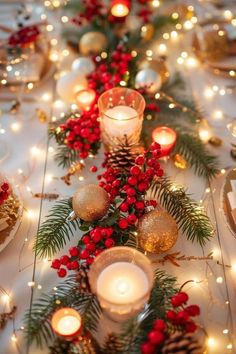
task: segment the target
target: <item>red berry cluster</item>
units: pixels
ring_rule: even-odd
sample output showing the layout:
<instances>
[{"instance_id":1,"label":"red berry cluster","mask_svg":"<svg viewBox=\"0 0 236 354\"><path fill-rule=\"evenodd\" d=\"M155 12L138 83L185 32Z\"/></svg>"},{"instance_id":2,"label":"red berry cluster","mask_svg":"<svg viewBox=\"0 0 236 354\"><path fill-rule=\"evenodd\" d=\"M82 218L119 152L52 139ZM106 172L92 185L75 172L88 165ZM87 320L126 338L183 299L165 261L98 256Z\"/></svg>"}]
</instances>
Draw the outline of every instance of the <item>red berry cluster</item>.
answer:
<instances>
[{"instance_id":1,"label":"red berry cluster","mask_svg":"<svg viewBox=\"0 0 236 354\"><path fill-rule=\"evenodd\" d=\"M80 114L78 113L72 113L65 123L60 126L60 130L58 134L57 138L63 139L63 143L73 150L77 151L80 158L88 158L89 153L96 154L100 146L100 129L98 119L98 110L95 104L89 111L85 111Z\"/></svg>"},{"instance_id":2,"label":"red berry cluster","mask_svg":"<svg viewBox=\"0 0 236 354\"><path fill-rule=\"evenodd\" d=\"M27 26L14 33L10 36L8 41L9 45L14 46L25 47L31 43L35 42L40 34L40 30L39 30L38 26L34 25L30 25L32 26Z\"/></svg>"},{"instance_id":3,"label":"red berry cluster","mask_svg":"<svg viewBox=\"0 0 236 354\"><path fill-rule=\"evenodd\" d=\"M151 206L156 207L157 204L155 200L144 200L145 195L151 184L154 178L160 177L163 175L163 171L157 160L161 154L160 145L154 141L151 146L149 151L142 155L139 155L135 160L135 165L131 167L128 173L124 173L109 166L109 159L106 159L105 164L107 167L106 171L98 178L102 180L99 185L105 189L109 193L111 202L118 206L121 213L117 222L120 229L124 230L134 226L138 218L142 216L145 212L145 206Z\"/></svg>"},{"instance_id":4,"label":"red berry cluster","mask_svg":"<svg viewBox=\"0 0 236 354\"><path fill-rule=\"evenodd\" d=\"M118 45L116 49L112 52L111 57L111 62L107 60L103 60L98 63L96 61L96 71L90 74L88 81L88 87L95 89L99 94L114 87L119 85L119 84L123 79L129 69L130 64L133 59L132 55L126 51L122 45Z\"/></svg>"},{"instance_id":5,"label":"red berry cluster","mask_svg":"<svg viewBox=\"0 0 236 354\"><path fill-rule=\"evenodd\" d=\"M73 17L71 21L75 24L79 26L83 25L86 22L92 22L92 21L97 19L99 20L103 19L104 13L105 15L107 11L102 1L98 0L83 0L82 3L82 12L80 12L74 17Z\"/></svg>"},{"instance_id":6,"label":"red berry cluster","mask_svg":"<svg viewBox=\"0 0 236 354\"><path fill-rule=\"evenodd\" d=\"M179 310L168 310L165 315L165 321L161 319L158 319L154 322L152 330L148 333L148 337L146 342L142 344L141 349L141 354L156 354L163 344L166 338L172 333L178 330L184 333L194 332L197 328L197 325L190 318L200 315L200 308L196 305L192 305L186 306L188 299L188 295L184 292L179 292L171 298L171 303L174 308Z\"/></svg>"},{"instance_id":7,"label":"red berry cluster","mask_svg":"<svg viewBox=\"0 0 236 354\"><path fill-rule=\"evenodd\" d=\"M10 193L9 190L9 184L5 182L0 186L0 204L1 206L4 202L5 201L8 199Z\"/></svg>"}]
</instances>

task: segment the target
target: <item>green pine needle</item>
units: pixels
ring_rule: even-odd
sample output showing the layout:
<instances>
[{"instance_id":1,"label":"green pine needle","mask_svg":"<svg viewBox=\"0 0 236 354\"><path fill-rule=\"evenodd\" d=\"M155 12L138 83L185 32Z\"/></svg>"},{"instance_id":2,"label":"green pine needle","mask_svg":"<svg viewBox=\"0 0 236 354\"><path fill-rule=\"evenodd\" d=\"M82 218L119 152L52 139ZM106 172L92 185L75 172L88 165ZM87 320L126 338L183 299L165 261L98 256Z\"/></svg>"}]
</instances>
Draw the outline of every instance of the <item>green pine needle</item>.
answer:
<instances>
[{"instance_id":1,"label":"green pine needle","mask_svg":"<svg viewBox=\"0 0 236 354\"><path fill-rule=\"evenodd\" d=\"M68 221L67 218L72 210L71 199L64 200L60 200L55 203L46 219L40 226L37 235L36 241L34 247L37 255L43 258L45 257L50 258L58 251L63 248L73 235L75 231L79 228L79 220Z\"/></svg>"},{"instance_id":2,"label":"green pine needle","mask_svg":"<svg viewBox=\"0 0 236 354\"><path fill-rule=\"evenodd\" d=\"M187 237L188 241L189 240L198 242L203 247L210 239L213 235L213 228L209 218L205 213L203 209L196 201L192 200L183 187L176 188L176 186L167 178L162 178L152 184L151 190L153 194L153 196L157 198L160 203L175 219L179 226Z\"/></svg>"}]
</instances>

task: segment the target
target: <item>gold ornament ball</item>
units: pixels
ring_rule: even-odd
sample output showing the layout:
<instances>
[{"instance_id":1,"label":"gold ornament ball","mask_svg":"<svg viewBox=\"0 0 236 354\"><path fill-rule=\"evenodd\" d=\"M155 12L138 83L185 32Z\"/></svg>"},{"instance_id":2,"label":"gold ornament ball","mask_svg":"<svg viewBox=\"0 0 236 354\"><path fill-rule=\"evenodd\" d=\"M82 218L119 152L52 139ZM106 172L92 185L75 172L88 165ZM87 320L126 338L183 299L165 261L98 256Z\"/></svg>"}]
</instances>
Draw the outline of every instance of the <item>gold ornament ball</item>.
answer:
<instances>
[{"instance_id":1,"label":"gold ornament ball","mask_svg":"<svg viewBox=\"0 0 236 354\"><path fill-rule=\"evenodd\" d=\"M88 32L82 35L82 36L79 42L79 47L80 53L84 55L99 54L106 48L107 44L107 40L106 36L102 33L100 32L94 31L92 32Z\"/></svg>"},{"instance_id":2,"label":"gold ornament ball","mask_svg":"<svg viewBox=\"0 0 236 354\"><path fill-rule=\"evenodd\" d=\"M177 240L178 234L178 229L177 225L175 221L171 215L165 211L152 210L141 218L138 224L138 241L140 246L146 251L152 253L159 254L167 251L173 247Z\"/></svg>"},{"instance_id":3,"label":"gold ornament ball","mask_svg":"<svg viewBox=\"0 0 236 354\"><path fill-rule=\"evenodd\" d=\"M97 185L93 184L89 184L79 188L74 194L72 201L72 206L76 216L80 218L85 221L93 221L98 220L105 216L109 208L110 202L108 193L101 187Z\"/></svg>"}]
</instances>

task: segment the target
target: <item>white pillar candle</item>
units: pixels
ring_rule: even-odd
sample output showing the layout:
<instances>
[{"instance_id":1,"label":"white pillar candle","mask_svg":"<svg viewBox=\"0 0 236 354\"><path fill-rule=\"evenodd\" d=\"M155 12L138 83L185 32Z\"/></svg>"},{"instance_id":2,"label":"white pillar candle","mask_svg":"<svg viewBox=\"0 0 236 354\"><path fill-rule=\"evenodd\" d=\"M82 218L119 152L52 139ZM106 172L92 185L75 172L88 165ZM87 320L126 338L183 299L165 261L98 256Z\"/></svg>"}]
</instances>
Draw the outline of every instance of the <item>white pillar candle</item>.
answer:
<instances>
[{"instance_id":1,"label":"white pillar candle","mask_svg":"<svg viewBox=\"0 0 236 354\"><path fill-rule=\"evenodd\" d=\"M104 299L115 304L122 305L132 304L143 297L147 292L149 288L149 281L145 273L141 268L134 264L126 262L116 262L106 267L100 274L97 281L97 293Z\"/></svg>"},{"instance_id":2,"label":"white pillar candle","mask_svg":"<svg viewBox=\"0 0 236 354\"><path fill-rule=\"evenodd\" d=\"M142 121L139 117L138 112L134 108L127 106L123 105L119 105L109 109L104 113L103 120L104 129L109 136L116 137L122 137L125 135L131 135L134 131L138 129L142 123Z\"/></svg>"}]
</instances>

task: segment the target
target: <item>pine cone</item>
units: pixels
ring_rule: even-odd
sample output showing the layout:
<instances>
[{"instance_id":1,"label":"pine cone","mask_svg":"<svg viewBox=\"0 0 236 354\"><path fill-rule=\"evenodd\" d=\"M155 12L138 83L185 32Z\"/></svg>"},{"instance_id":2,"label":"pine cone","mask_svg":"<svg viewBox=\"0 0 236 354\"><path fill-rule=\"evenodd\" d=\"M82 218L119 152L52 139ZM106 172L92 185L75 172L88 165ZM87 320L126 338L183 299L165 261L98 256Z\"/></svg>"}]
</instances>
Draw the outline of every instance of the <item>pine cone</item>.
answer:
<instances>
[{"instance_id":1,"label":"pine cone","mask_svg":"<svg viewBox=\"0 0 236 354\"><path fill-rule=\"evenodd\" d=\"M102 351L102 354L115 354L120 353L121 349L120 343L118 338L116 337L118 336L113 333L109 333L107 337Z\"/></svg>"},{"instance_id":2,"label":"pine cone","mask_svg":"<svg viewBox=\"0 0 236 354\"><path fill-rule=\"evenodd\" d=\"M133 144L129 142L127 138L125 140L121 140L118 145L110 149L109 153L107 155L106 161L107 167L112 167L116 169L118 169L125 172L128 172L131 167L135 164L135 158L144 151L143 147L136 144Z\"/></svg>"},{"instance_id":3,"label":"pine cone","mask_svg":"<svg viewBox=\"0 0 236 354\"><path fill-rule=\"evenodd\" d=\"M79 269L77 275L78 289L80 293L91 293L90 284L89 285L88 274L89 268L87 265L83 264L82 264Z\"/></svg>"},{"instance_id":4,"label":"pine cone","mask_svg":"<svg viewBox=\"0 0 236 354\"><path fill-rule=\"evenodd\" d=\"M193 334L191 333L184 334L179 332L175 332L166 340L162 348L161 353L164 354L203 354L204 350L202 346L199 341L195 338Z\"/></svg>"}]
</instances>

